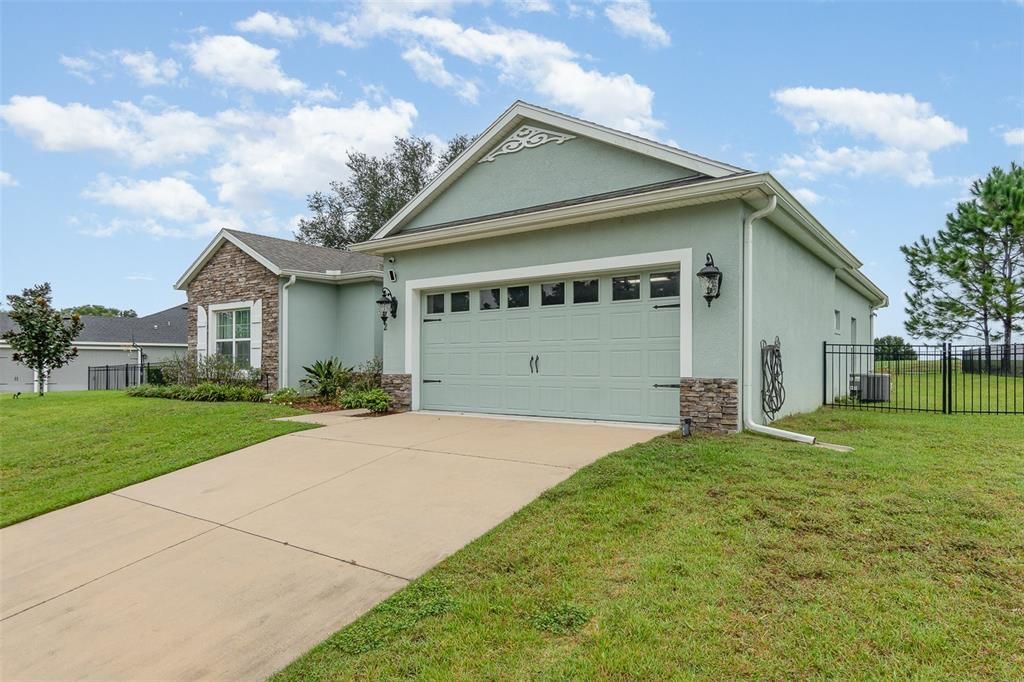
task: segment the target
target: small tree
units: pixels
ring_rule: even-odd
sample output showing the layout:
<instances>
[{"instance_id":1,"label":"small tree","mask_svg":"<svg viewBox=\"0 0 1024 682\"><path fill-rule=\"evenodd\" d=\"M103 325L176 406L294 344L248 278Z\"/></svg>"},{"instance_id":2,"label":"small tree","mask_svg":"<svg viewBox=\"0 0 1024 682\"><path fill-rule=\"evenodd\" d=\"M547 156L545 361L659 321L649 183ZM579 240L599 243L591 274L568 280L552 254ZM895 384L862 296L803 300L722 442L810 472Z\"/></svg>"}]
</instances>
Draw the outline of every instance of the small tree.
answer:
<instances>
[{"instance_id":1,"label":"small tree","mask_svg":"<svg viewBox=\"0 0 1024 682\"><path fill-rule=\"evenodd\" d=\"M395 138L393 150L385 156L377 157L357 152L349 152L347 164L351 178L344 182L336 181L330 182L330 193L316 192L308 196L307 203L311 216L299 220L296 236L300 242L335 248L343 248L368 239L472 143L474 138L458 134L440 151L431 140L416 137Z\"/></svg>"},{"instance_id":2,"label":"small tree","mask_svg":"<svg viewBox=\"0 0 1024 682\"><path fill-rule=\"evenodd\" d=\"M874 340L875 360L911 360L917 358L917 354L913 347L900 336L892 335L887 335Z\"/></svg>"},{"instance_id":3,"label":"small tree","mask_svg":"<svg viewBox=\"0 0 1024 682\"><path fill-rule=\"evenodd\" d=\"M21 295L8 295L7 300L11 310L9 314L16 327L4 333L3 338L12 347L14 361L20 362L36 372L39 396L44 396L44 385L50 372L67 364L77 355L77 349L72 344L84 326L78 314L74 313L65 321L60 310L52 308L52 296L50 283L44 283L23 290Z\"/></svg>"}]
</instances>

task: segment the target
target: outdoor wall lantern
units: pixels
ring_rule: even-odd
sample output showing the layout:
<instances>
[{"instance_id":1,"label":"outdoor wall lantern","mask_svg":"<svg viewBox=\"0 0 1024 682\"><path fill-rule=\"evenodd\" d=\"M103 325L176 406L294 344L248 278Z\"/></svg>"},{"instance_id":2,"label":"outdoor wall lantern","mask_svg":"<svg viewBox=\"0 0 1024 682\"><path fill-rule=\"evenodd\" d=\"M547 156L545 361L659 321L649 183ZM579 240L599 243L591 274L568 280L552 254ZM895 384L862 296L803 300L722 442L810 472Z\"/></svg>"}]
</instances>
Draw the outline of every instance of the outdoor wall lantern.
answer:
<instances>
[{"instance_id":1,"label":"outdoor wall lantern","mask_svg":"<svg viewBox=\"0 0 1024 682\"><path fill-rule=\"evenodd\" d=\"M720 287L722 279L722 273L720 269L715 266L714 260L712 254L706 253L706 265L696 274L703 286L704 293L703 295L709 307L711 306L712 300L718 298L720 294Z\"/></svg>"},{"instance_id":2,"label":"outdoor wall lantern","mask_svg":"<svg viewBox=\"0 0 1024 682\"><path fill-rule=\"evenodd\" d=\"M380 316L385 330L387 329L388 317L397 318L398 303L397 299L387 287L383 287L381 296L376 302L378 306Z\"/></svg>"}]
</instances>

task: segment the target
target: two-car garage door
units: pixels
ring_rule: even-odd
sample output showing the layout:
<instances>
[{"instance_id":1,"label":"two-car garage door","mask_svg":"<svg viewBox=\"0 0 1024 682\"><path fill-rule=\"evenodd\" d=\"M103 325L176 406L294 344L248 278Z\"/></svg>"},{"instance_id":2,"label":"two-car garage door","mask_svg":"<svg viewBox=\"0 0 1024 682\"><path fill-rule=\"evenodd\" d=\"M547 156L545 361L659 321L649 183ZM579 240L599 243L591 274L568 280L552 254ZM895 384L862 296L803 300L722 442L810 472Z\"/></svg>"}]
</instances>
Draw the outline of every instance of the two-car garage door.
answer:
<instances>
[{"instance_id":1,"label":"two-car garage door","mask_svg":"<svg viewBox=\"0 0 1024 682\"><path fill-rule=\"evenodd\" d=\"M420 408L507 414L648 422L677 423L679 412L680 344L679 271L662 268L658 270L546 278L542 281L501 283L422 293Z\"/></svg>"}]
</instances>

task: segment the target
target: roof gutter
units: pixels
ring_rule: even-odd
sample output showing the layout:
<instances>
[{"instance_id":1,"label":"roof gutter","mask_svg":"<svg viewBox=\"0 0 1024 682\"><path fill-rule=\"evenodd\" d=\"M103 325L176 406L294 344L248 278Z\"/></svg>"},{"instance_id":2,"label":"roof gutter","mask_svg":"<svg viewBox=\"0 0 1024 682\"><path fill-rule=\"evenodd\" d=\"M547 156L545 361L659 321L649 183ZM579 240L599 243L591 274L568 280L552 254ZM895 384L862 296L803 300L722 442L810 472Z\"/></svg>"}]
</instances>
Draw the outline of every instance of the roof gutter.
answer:
<instances>
[{"instance_id":1,"label":"roof gutter","mask_svg":"<svg viewBox=\"0 0 1024 682\"><path fill-rule=\"evenodd\" d=\"M306 280L338 283L373 280L383 279L383 272L378 270L367 270L354 272L314 271L306 271L287 269L280 272L280 276Z\"/></svg>"},{"instance_id":2,"label":"roof gutter","mask_svg":"<svg viewBox=\"0 0 1024 682\"><path fill-rule=\"evenodd\" d=\"M772 194L766 207L752 213L743 222L743 328L742 335L743 361L742 365L743 379L742 399L743 403L743 426L746 430L777 438L813 445L816 441L815 437L762 425L753 421L753 317L753 222L767 216L776 210L778 203L778 197Z\"/></svg>"}]
</instances>

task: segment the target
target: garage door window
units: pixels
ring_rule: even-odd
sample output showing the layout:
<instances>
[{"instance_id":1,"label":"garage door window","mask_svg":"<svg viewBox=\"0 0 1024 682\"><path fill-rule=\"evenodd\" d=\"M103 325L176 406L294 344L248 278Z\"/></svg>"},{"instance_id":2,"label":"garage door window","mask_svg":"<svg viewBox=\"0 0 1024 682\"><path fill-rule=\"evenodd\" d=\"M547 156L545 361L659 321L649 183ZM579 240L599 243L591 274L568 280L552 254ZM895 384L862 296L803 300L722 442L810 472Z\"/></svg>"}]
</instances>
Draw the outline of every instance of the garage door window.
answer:
<instances>
[{"instance_id":1,"label":"garage door window","mask_svg":"<svg viewBox=\"0 0 1024 682\"><path fill-rule=\"evenodd\" d=\"M500 309L500 288L494 288L490 289L482 289L479 291L480 305L480 310L493 310Z\"/></svg>"},{"instance_id":2,"label":"garage door window","mask_svg":"<svg viewBox=\"0 0 1024 682\"><path fill-rule=\"evenodd\" d=\"M470 299L468 290L461 292L455 292L451 293L451 312L467 312L470 307Z\"/></svg>"},{"instance_id":3,"label":"garage door window","mask_svg":"<svg viewBox=\"0 0 1024 682\"><path fill-rule=\"evenodd\" d=\"M671 272L652 273L650 276L650 294L651 298L673 297L679 296L679 271L669 271Z\"/></svg>"},{"instance_id":4,"label":"garage door window","mask_svg":"<svg viewBox=\"0 0 1024 682\"><path fill-rule=\"evenodd\" d=\"M565 301L565 286L564 282L559 282L555 283L541 284L541 302L542 306L555 305L562 305Z\"/></svg>"},{"instance_id":5,"label":"garage door window","mask_svg":"<svg viewBox=\"0 0 1024 682\"><path fill-rule=\"evenodd\" d=\"M444 301L444 294L432 294L427 296L427 310L428 314L440 314L445 312Z\"/></svg>"},{"instance_id":6,"label":"garage door window","mask_svg":"<svg viewBox=\"0 0 1024 682\"><path fill-rule=\"evenodd\" d=\"M529 307L529 286L516 286L507 288L507 304L508 308L516 308Z\"/></svg>"},{"instance_id":7,"label":"garage door window","mask_svg":"<svg viewBox=\"0 0 1024 682\"><path fill-rule=\"evenodd\" d=\"M216 336L216 354L230 359L238 366L248 366L250 362L250 346L251 340L250 309L237 309L239 310L222 311L217 313Z\"/></svg>"},{"instance_id":8,"label":"garage door window","mask_svg":"<svg viewBox=\"0 0 1024 682\"><path fill-rule=\"evenodd\" d=\"M641 288L640 283L641 280L639 275L629 275L631 276L612 277L612 297L613 301L620 301L639 300Z\"/></svg>"},{"instance_id":9,"label":"garage door window","mask_svg":"<svg viewBox=\"0 0 1024 682\"><path fill-rule=\"evenodd\" d=\"M573 282L573 300L575 304L588 303L596 303L599 299L599 288L597 279L588 279L584 280L577 280Z\"/></svg>"}]
</instances>

